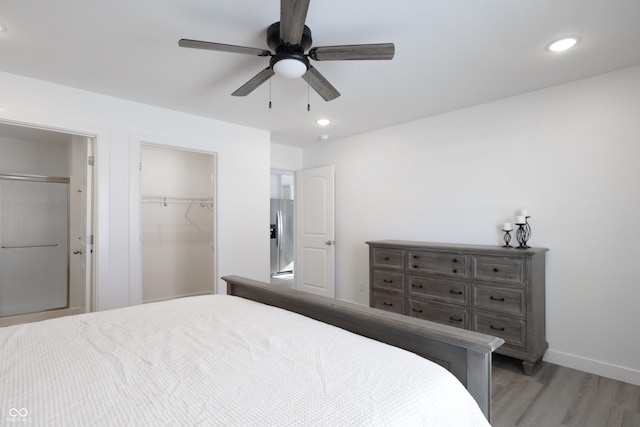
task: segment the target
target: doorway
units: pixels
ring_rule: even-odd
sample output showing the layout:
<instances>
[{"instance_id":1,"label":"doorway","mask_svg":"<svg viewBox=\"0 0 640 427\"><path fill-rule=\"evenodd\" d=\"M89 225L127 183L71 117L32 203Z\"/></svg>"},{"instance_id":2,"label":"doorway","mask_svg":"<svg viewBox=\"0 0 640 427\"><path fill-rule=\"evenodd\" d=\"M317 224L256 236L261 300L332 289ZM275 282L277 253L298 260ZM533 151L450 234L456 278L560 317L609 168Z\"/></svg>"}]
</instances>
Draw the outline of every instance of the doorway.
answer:
<instances>
[{"instance_id":1,"label":"doorway","mask_svg":"<svg viewBox=\"0 0 640 427\"><path fill-rule=\"evenodd\" d=\"M92 193L93 173L91 152L94 138L10 124L0 123L0 327L91 311L92 267Z\"/></svg>"},{"instance_id":2,"label":"doorway","mask_svg":"<svg viewBox=\"0 0 640 427\"><path fill-rule=\"evenodd\" d=\"M187 296L215 293L215 258L214 254L215 228L215 155L205 153L145 144L140 144L140 225L141 247L141 303L151 302Z\"/></svg>"},{"instance_id":3,"label":"doorway","mask_svg":"<svg viewBox=\"0 0 640 427\"><path fill-rule=\"evenodd\" d=\"M294 189L294 172L272 170L271 176L270 225L270 275L272 284L294 288L294 277L295 238L294 229L295 220Z\"/></svg>"}]
</instances>

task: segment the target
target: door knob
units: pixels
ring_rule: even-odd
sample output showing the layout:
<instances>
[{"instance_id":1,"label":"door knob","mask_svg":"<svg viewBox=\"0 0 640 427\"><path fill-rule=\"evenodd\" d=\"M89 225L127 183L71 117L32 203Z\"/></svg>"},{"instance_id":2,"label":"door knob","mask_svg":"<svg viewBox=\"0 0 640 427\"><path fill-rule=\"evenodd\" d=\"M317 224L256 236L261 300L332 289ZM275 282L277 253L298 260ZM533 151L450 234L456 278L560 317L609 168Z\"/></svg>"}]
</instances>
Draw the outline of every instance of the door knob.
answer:
<instances>
[{"instance_id":1,"label":"door knob","mask_svg":"<svg viewBox=\"0 0 640 427\"><path fill-rule=\"evenodd\" d=\"M333 244L335 244L335 241L327 240L325 243L326 245L331 246Z\"/></svg>"},{"instance_id":2,"label":"door knob","mask_svg":"<svg viewBox=\"0 0 640 427\"><path fill-rule=\"evenodd\" d=\"M81 250L75 250L74 249L73 254L81 254L84 252Z\"/></svg>"}]
</instances>

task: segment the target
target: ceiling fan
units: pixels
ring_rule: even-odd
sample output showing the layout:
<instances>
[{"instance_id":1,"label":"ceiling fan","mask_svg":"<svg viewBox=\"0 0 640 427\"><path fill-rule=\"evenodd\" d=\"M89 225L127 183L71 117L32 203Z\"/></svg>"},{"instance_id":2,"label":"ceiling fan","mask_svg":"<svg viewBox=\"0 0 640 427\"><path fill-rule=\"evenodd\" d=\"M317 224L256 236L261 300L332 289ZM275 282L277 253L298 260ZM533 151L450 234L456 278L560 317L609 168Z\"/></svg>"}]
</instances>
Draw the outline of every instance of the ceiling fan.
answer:
<instances>
[{"instance_id":1,"label":"ceiling fan","mask_svg":"<svg viewBox=\"0 0 640 427\"><path fill-rule=\"evenodd\" d=\"M267 30L267 44L272 50L224 44L212 42L184 39L179 40L179 46L184 47L270 57L269 66L263 70L234 92L232 96L246 96L276 74L291 78L301 77L326 101L330 101L341 95L316 68L310 64L309 58L316 61L357 60L389 60L393 58L395 52L394 43L346 45L313 47L305 54L312 44L311 30L305 24L306 17L310 0L281 0L280 21L270 25Z\"/></svg>"}]
</instances>

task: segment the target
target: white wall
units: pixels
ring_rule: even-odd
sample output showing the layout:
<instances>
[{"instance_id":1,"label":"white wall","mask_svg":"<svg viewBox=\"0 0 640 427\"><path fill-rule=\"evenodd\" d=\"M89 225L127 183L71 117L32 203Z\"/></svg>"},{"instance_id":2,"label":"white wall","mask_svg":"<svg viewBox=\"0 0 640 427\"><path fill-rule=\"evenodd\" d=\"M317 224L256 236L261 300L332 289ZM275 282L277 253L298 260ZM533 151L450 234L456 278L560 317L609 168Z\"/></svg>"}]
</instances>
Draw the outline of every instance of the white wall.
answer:
<instances>
[{"instance_id":1,"label":"white wall","mask_svg":"<svg viewBox=\"0 0 640 427\"><path fill-rule=\"evenodd\" d=\"M368 294L358 290L358 281L368 282L368 240L393 239L496 245L501 243L500 223L513 221L516 211L526 207L532 217L532 246L547 247L547 336L550 346L545 358L550 361L640 385L640 340L637 333L640 284L635 264L640 258L640 230L634 222L640 215L640 67L636 67L362 135L318 145L304 150L304 168L334 163L336 170L336 286L338 298L368 304Z\"/></svg>"},{"instance_id":2,"label":"white wall","mask_svg":"<svg viewBox=\"0 0 640 427\"><path fill-rule=\"evenodd\" d=\"M271 160L271 168L276 170L291 171L296 171L302 169L303 161L303 152L302 148L285 146L277 144L271 144L270 148Z\"/></svg>"},{"instance_id":3,"label":"white wall","mask_svg":"<svg viewBox=\"0 0 640 427\"><path fill-rule=\"evenodd\" d=\"M50 176L69 176L68 144L46 141L38 141L19 138L6 137L0 136L0 173L5 174L20 174Z\"/></svg>"},{"instance_id":4,"label":"white wall","mask_svg":"<svg viewBox=\"0 0 640 427\"><path fill-rule=\"evenodd\" d=\"M0 100L0 120L23 123L28 122L65 131L97 136L96 165L98 209L96 245L98 280L98 309L105 309L125 306L130 303L132 269L136 269L136 260L131 260L131 211L130 201L132 157L131 141L138 141L133 135L157 135L147 142L170 141L166 144L199 151L218 153L218 272L220 276L236 274L267 281L269 277L269 241L264 236L268 226L270 155L269 133L262 131L199 117L5 73L0 73L2 96Z\"/></svg>"}]
</instances>

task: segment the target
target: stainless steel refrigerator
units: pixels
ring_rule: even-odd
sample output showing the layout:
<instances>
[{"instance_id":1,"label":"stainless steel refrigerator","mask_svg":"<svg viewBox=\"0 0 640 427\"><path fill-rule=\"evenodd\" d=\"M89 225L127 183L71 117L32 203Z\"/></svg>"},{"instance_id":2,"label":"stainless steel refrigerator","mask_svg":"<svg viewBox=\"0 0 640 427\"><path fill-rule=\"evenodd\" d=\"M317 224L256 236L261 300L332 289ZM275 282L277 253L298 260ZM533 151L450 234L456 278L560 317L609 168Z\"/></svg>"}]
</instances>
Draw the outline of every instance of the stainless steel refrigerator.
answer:
<instances>
[{"instance_id":1,"label":"stainless steel refrigerator","mask_svg":"<svg viewBox=\"0 0 640 427\"><path fill-rule=\"evenodd\" d=\"M285 199L271 199L270 231L271 239L271 276L275 276L293 273L294 253L294 201Z\"/></svg>"}]
</instances>

